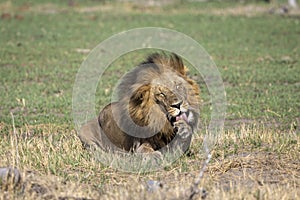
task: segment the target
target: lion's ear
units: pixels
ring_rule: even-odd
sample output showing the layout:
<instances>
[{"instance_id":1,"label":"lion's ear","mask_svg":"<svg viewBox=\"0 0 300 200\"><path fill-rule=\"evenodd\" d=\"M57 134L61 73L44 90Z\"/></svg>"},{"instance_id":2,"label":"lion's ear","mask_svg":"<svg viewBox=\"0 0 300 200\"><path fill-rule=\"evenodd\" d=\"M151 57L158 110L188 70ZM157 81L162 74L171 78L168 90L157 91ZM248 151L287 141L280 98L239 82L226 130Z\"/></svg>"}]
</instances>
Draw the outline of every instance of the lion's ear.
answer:
<instances>
[{"instance_id":1,"label":"lion's ear","mask_svg":"<svg viewBox=\"0 0 300 200\"><path fill-rule=\"evenodd\" d=\"M147 84L148 85L144 85L137 88L133 93L130 99L133 103L139 104L144 101L146 101L150 98L150 94L151 86Z\"/></svg>"},{"instance_id":2,"label":"lion's ear","mask_svg":"<svg viewBox=\"0 0 300 200\"><path fill-rule=\"evenodd\" d=\"M176 71L185 76L186 74L187 69L184 65L182 60L177 54L173 53L172 54L170 59L170 63L169 65Z\"/></svg>"}]
</instances>

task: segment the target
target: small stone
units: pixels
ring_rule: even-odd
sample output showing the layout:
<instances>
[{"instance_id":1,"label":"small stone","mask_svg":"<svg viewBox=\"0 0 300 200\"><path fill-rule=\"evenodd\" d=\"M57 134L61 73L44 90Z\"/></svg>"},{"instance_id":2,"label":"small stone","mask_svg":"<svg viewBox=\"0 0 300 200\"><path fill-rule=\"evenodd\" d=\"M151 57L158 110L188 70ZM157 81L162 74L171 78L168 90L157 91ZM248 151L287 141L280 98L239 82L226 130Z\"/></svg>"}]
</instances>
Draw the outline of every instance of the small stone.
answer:
<instances>
[{"instance_id":1,"label":"small stone","mask_svg":"<svg viewBox=\"0 0 300 200\"><path fill-rule=\"evenodd\" d=\"M145 183L147 184L147 191L152 192L157 190L158 189L163 187L163 184L161 182L153 180L149 180Z\"/></svg>"},{"instance_id":2,"label":"small stone","mask_svg":"<svg viewBox=\"0 0 300 200\"><path fill-rule=\"evenodd\" d=\"M14 188L19 186L21 182L21 176L19 170L15 168L5 167L4 168L0 168L0 189L7 190L11 187Z\"/></svg>"}]
</instances>

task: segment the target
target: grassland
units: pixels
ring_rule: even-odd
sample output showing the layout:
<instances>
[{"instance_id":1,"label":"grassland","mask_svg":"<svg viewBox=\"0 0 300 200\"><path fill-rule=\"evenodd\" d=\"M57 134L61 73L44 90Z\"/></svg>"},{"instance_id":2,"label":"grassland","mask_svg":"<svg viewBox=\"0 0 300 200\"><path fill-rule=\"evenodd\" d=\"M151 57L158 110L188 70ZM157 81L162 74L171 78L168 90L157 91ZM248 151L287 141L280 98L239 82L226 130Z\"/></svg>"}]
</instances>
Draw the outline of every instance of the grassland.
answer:
<instances>
[{"instance_id":1,"label":"grassland","mask_svg":"<svg viewBox=\"0 0 300 200\"><path fill-rule=\"evenodd\" d=\"M212 2L185 2L155 7L147 7L139 4L95 1L54 1L47 3L40 1L2 1L0 5L0 92L0 167L15 166L22 172L23 179L21 188L9 189L2 188L0 199L170 199L183 198L198 174L205 158L201 152L203 139L210 116L210 98L204 82L198 74L192 74L202 88L202 128L194 137L190 153L158 172L131 174L118 171L95 161L91 155L82 148L72 121L72 91L77 71L89 52L99 43L112 35L132 28L153 26L174 29L190 36L200 43L212 57L222 75L227 95L227 111L225 128L212 151L212 159L199 186L203 188L202 198L213 199L300 199L300 140L300 77L299 52L300 15L298 10L292 10L286 14L268 11L281 8L279 4L250 3L244 4L231 1L226 3ZM140 51L124 56L114 62L99 85L96 95L98 110L110 100L110 95L117 80L128 68L140 62L147 51ZM163 187L148 193L146 183L149 179L162 182ZM201 192L194 197L201 199Z\"/></svg>"}]
</instances>

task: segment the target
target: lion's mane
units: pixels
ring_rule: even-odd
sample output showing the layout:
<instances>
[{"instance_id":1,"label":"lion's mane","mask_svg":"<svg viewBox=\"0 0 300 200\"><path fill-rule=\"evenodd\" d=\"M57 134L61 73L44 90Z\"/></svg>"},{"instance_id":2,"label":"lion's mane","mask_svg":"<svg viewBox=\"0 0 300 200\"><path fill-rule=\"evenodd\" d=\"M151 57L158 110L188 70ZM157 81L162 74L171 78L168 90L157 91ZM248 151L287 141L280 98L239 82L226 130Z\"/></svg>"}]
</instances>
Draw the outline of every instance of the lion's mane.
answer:
<instances>
[{"instance_id":1,"label":"lion's mane","mask_svg":"<svg viewBox=\"0 0 300 200\"><path fill-rule=\"evenodd\" d=\"M199 114L199 88L196 82L187 76L187 69L184 65L180 57L175 54L169 55L156 53L151 55L142 63L125 75L118 87L118 101L109 104L102 109L98 118L99 128L99 133L94 133L89 136L85 131L81 131L79 136L84 144L95 144L105 149L115 146L126 151L133 151L139 148L139 146L144 145L142 152L150 152L159 150L169 144L176 135L176 129L173 124L181 120L190 126L193 132L197 129ZM184 111L186 114L178 110L181 104L185 105ZM111 143L109 145L103 143Z\"/></svg>"}]
</instances>

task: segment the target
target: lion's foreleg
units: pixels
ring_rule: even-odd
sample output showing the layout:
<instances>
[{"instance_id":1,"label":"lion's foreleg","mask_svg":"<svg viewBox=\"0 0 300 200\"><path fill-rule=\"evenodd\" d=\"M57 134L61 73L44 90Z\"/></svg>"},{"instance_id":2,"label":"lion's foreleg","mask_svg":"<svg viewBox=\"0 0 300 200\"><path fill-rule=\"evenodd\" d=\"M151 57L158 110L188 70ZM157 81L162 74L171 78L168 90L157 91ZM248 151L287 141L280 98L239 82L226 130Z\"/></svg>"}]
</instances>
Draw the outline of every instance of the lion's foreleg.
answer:
<instances>
[{"instance_id":1,"label":"lion's foreleg","mask_svg":"<svg viewBox=\"0 0 300 200\"><path fill-rule=\"evenodd\" d=\"M192 137L193 132L191 127L183 120L180 120L174 123L174 132L176 133L175 137L168 146L168 148L167 148L169 152L174 152L176 151L185 152L189 149Z\"/></svg>"}]
</instances>

